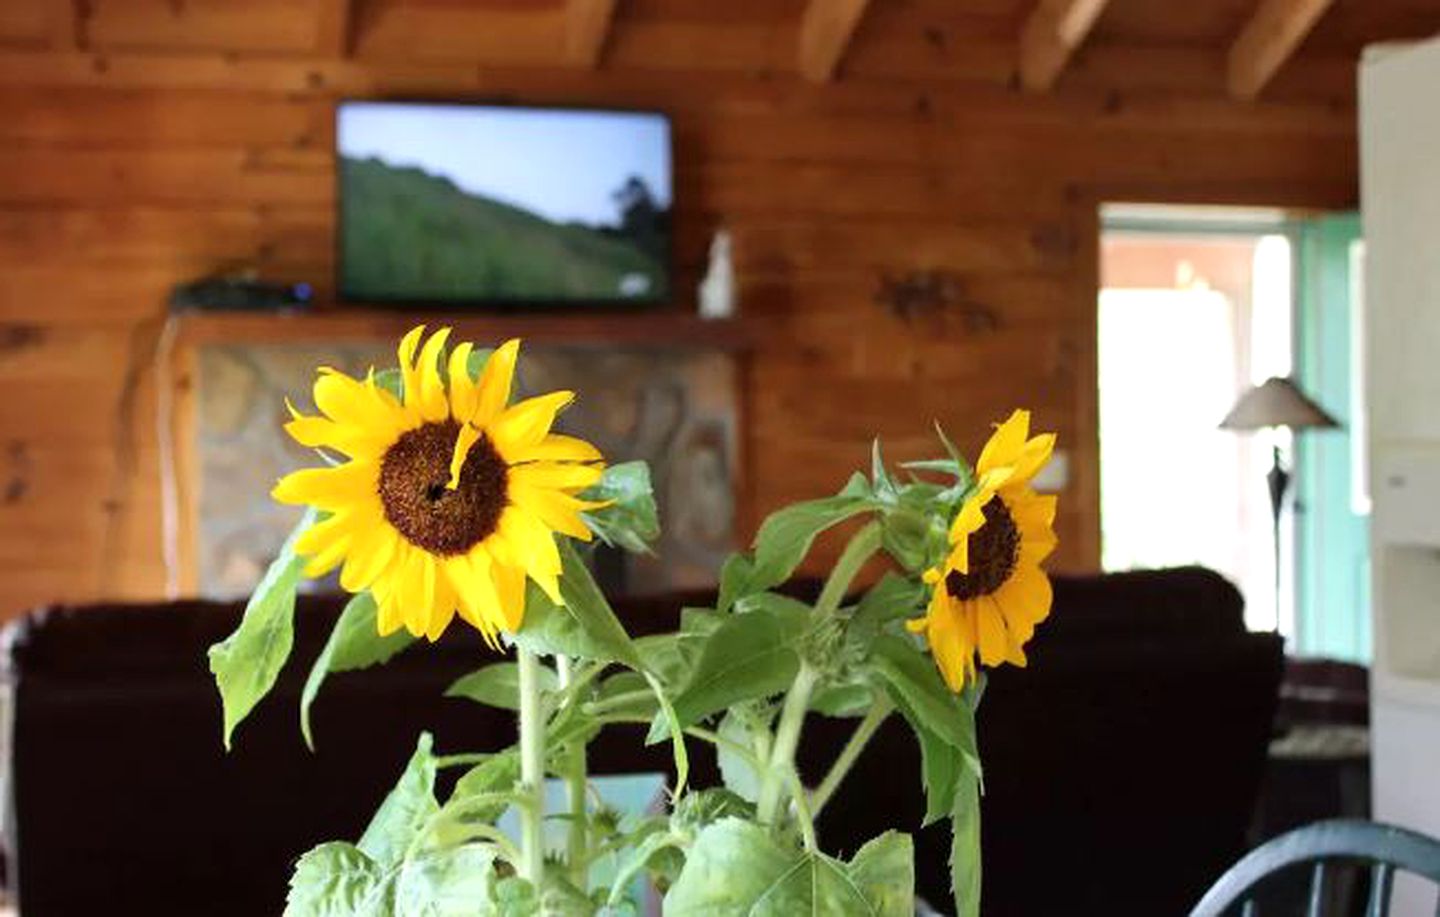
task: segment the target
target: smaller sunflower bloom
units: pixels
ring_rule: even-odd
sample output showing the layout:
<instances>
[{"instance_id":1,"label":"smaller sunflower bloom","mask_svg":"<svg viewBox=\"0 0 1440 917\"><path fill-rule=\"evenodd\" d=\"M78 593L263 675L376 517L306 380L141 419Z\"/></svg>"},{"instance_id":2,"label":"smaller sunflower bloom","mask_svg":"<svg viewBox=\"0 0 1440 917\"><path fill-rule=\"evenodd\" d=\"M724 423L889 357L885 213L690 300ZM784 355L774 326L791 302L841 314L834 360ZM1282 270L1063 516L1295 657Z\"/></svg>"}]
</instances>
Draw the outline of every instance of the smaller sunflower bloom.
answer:
<instances>
[{"instance_id":1,"label":"smaller sunflower bloom","mask_svg":"<svg viewBox=\"0 0 1440 917\"><path fill-rule=\"evenodd\" d=\"M992 667L1006 662L1026 666L1025 646L1038 623L1048 616L1052 600L1051 582L1040 566L1057 544L1053 531L1056 498L1037 494L1029 483L1048 460L1056 443L1053 433L1029 438L1029 412L1017 411L995 430L976 464L976 483L959 510L949 532L950 552L941 565L926 572L925 581L935 587L925 616L907 624L913 632L924 634L948 687L957 692L975 678L977 662Z\"/></svg>"},{"instance_id":2,"label":"smaller sunflower bloom","mask_svg":"<svg viewBox=\"0 0 1440 917\"><path fill-rule=\"evenodd\" d=\"M449 329L439 329L421 344L424 326L409 331L397 348L404 392L399 399L368 378L362 380L322 367L312 393L322 416L293 415L285 429L297 442L349 458L335 467L301 469L281 479L271 495L282 503L312 505L327 515L297 538L296 551L307 557L306 576L321 576L339 566L341 586L351 592L371 591L378 608L378 628L382 636L403 628L435 641L456 615L479 629L493 647L499 633L518 631L524 618L527 577L558 603L561 562L555 539L557 533L588 541L592 535L579 513L602 506L576 496L601 479L601 453L589 442L550 432L557 414L573 400L573 392L555 392L509 404L519 341L510 339L491 354L477 380L468 371L473 345L461 342L444 358Z\"/></svg>"}]
</instances>

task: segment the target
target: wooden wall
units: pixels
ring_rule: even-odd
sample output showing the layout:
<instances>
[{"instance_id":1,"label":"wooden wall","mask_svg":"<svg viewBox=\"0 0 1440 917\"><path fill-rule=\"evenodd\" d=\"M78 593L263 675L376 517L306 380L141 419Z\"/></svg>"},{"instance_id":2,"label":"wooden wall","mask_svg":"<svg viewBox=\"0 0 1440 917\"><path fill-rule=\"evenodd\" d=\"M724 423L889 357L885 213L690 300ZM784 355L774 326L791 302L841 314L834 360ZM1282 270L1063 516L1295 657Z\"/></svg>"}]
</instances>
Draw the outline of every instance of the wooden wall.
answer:
<instances>
[{"instance_id":1,"label":"wooden wall","mask_svg":"<svg viewBox=\"0 0 1440 917\"><path fill-rule=\"evenodd\" d=\"M1256 104L1225 99L1223 45L1195 44L1194 34L1232 31L1245 6L1117 1L1051 95L1016 90L1016 39L1030 4L1016 0L877 0L866 14L832 84L809 85L794 74L800 3L793 0L638 0L622 3L597 71L561 66L561 5L500 0L485 3L363 4L355 11L353 57L324 32L328 0L90 0L72 20L68 4L11 0L0 7L0 571L0 614L49 600L157 596L163 587L153 354L169 286L232 262L257 263L269 278L328 284L333 266L332 106L337 97L396 95L657 107L675 116L680 307L688 307L711 231L723 223L735 233L743 312L761 325L763 340L748 377L746 531L769 507L834 490L881 436L894 459L933 453L932 420L972 448L1012 406L1029 406L1070 452L1071 483L1062 500L1060 568L1089 569L1098 561L1094 313L1098 202L1109 199L1238 202L1341 208L1355 204L1352 31L1317 32L1321 52L1293 60ZM900 319L874 300L882 276L935 267L957 273L966 298L999 316L998 330L973 334L958 313Z\"/></svg>"}]
</instances>

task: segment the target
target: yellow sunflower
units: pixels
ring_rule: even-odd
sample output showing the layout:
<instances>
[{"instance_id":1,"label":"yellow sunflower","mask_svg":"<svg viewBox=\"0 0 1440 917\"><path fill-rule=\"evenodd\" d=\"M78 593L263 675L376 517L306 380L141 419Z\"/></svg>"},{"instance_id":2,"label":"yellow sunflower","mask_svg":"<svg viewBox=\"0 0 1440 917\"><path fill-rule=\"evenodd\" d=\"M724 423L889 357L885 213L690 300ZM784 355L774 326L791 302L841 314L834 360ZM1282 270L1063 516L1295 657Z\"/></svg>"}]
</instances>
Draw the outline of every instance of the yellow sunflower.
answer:
<instances>
[{"instance_id":1,"label":"yellow sunflower","mask_svg":"<svg viewBox=\"0 0 1440 917\"><path fill-rule=\"evenodd\" d=\"M911 631L924 634L948 686L958 692L975 677L976 660L990 667L1005 662L1025 666L1024 647L1038 623L1048 615L1052 599L1050 581L1039 565L1057 545L1052 526L1057 499L1035 493L1029 482L1051 456L1056 438L1052 433L1029 438L1029 412L1016 410L993 434L976 464L976 485L965 500L948 533L951 550L943 564L925 573L925 581L935 587L925 617L909 622Z\"/></svg>"},{"instance_id":2,"label":"yellow sunflower","mask_svg":"<svg viewBox=\"0 0 1440 917\"><path fill-rule=\"evenodd\" d=\"M600 480L603 467L599 451L586 441L549 432L558 412L573 400L573 392L557 391L508 405L520 341L510 339L491 354L477 381L468 370L473 344L458 344L441 367L449 329L439 329L421 345L423 325L406 334L397 348L404 395L400 399L376 384L373 371L364 381L321 367L312 393L321 416L305 416L293 409L286 431L299 443L342 455L349 460L332 467L302 469L280 479L272 494L283 503L312 505L327 515L297 538L296 549L308 558L304 573L317 577L341 566L340 583L349 592L370 591L378 604L378 631L388 635L403 626L415 635L437 640L456 613L480 630L493 647L500 631L515 632L524 620L526 575L558 603L561 564L554 533L589 540L592 536L579 513L598 506L575 495Z\"/></svg>"}]
</instances>

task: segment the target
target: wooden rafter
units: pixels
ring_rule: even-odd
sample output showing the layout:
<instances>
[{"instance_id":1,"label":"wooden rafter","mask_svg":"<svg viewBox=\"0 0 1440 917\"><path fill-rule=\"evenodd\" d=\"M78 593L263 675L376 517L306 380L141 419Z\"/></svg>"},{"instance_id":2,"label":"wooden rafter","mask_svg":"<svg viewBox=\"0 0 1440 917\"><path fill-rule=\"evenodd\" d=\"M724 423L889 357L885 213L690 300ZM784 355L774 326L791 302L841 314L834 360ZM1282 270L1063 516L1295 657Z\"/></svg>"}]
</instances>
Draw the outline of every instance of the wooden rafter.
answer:
<instances>
[{"instance_id":1,"label":"wooden rafter","mask_svg":"<svg viewBox=\"0 0 1440 917\"><path fill-rule=\"evenodd\" d=\"M1262 0L1255 13L1230 48L1227 65L1227 80L1230 93L1240 99L1254 99L1295 50L1323 14L1332 4L1334 0Z\"/></svg>"},{"instance_id":2,"label":"wooden rafter","mask_svg":"<svg viewBox=\"0 0 1440 917\"><path fill-rule=\"evenodd\" d=\"M599 65L615 14L618 0L567 0L565 18L565 59L571 65L586 68L593 68Z\"/></svg>"},{"instance_id":3,"label":"wooden rafter","mask_svg":"<svg viewBox=\"0 0 1440 917\"><path fill-rule=\"evenodd\" d=\"M1027 21L1021 34L1020 71L1022 85L1029 91L1044 92L1051 88L1076 50L1084 40L1109 0L1042 0Z\"/></svg>"},{"instance_id":4,"label":"wooden rafter","mask_svg":"<svg viewBox=\"0 0 1440 917\"><path fill-rule=\"evenodd\" d=\"M798 66L802 74L812 82L823 83L831 78L851 39L868 4L868 0L811 0L803 15L800 31Z\"/></svg>"},{"instance_id":5,"label":"wooden rafter","mask_svg":"<svg viewBox=\"0 0 1440 917\"><path fill-rule=\"evenodd\" d=\"M320 0L318 8L316 51L323 56L338 57L349 57L353 49L355 34L355 4L359 0Z\"/></svg>"}]
</instances>

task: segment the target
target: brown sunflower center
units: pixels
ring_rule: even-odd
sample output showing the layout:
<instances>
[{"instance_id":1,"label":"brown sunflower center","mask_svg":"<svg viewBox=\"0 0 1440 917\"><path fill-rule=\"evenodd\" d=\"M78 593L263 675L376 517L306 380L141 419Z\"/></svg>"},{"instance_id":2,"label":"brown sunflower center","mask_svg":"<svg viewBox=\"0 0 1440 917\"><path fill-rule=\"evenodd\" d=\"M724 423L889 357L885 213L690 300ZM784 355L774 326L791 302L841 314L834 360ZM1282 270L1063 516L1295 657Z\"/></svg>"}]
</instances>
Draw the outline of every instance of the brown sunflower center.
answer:
<instances>
[{"instance_id":1,"label":"brown sunflower center","mask_svg":"<svg viewBox=\"0 0 1440 917\"><path fill-rule=\"evenodd\" d=\"M1014 570L1018 560L1020 541L1019 531L1009 510L999 497L995 495L983 508L984 524L968 537L968 574L953 570L945 576L945 587L950 596L957 600L968 600L996 592Z\"/></svg>"},{"instance_id":2,"label":"brown sunflower center","mask_svg":"<svg viewBox=\"0 0 1440 917\"><path fill-rule=\"evenodd\" d=\"M485 436L472 446L461 469L456 489L448 489L451 459L460 428L454 420L428 423L402 434L386 452L381 462L378 489L386 519L411 543L436 555L462 554L495 531L507 502L508 467Z\"/></svg>"}]
</instances>

